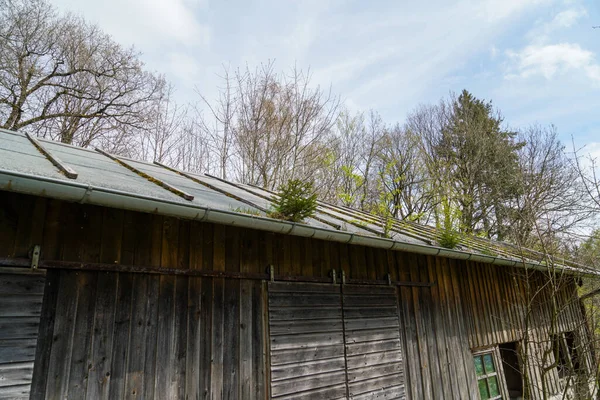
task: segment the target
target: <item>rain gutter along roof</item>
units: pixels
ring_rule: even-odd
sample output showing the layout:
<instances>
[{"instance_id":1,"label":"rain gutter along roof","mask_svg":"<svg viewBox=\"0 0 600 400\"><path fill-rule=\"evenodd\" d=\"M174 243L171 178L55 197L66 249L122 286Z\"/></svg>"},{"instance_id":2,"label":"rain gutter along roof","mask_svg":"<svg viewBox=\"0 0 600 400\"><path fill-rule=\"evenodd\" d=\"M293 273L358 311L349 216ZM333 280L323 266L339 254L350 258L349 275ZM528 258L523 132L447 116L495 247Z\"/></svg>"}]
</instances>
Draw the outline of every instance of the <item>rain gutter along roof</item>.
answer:
<instances>
[{"instance_id":1,"label":"rain gutter along roof","mask_svg":"<svg viewBox=\"0 0 600 400\"><path fill-rule=\"evenodd\" d=\"M317 227L246 214L214 209L193 204L160 199L111 189L95 187L72 181L68 181L0 169L0 189L39 196L49 197L68 201L171 216L194 220L261 230L277 233L366 246L464 260L507 266L517 266L546 271L547 267L545 264L529 260L525 261L516 259L503 258L444 248L403 242L385 238L368 236L331 229ZM561 265L557 269L580 274L599 275L599 272L588 268L575 268Z\"/></svg>"}]
</instances>

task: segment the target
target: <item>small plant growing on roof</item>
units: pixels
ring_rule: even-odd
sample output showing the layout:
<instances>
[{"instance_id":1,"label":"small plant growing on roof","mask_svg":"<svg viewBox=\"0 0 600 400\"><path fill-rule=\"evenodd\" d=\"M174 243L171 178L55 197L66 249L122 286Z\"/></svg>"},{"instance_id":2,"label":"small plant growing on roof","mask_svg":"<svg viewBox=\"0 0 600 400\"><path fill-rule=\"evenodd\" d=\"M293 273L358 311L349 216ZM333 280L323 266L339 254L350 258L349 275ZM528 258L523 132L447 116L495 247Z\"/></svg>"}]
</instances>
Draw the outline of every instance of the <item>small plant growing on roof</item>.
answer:
<instances>
[{"instance_id":1,"label":"small plant growing on roof","mask_svg":"<svg viewBox=\"0 0 600 400\"><path fill-rule=\"evenodd\" d=\"M270 217L284 220L292 222L300 222L314 214L317 207L317 196L314 191L312 182L305 182L298 179L293 179L279 187L279 197L273 197L273 210L269 214Z\"/></svg>"},{"instance_id":2,"label":"small plant growing on roof","mask_svg":"<svg viewBox=\"0 0 600 400\"><path fill-rule=\"evenodd\" d=\"M438 241L441 247L452 249L456 248L460 242L460 234L458 230L455 226L460 220L460 211L452 205L448 197L444 196L440 205L442 217L442 221L438 221L437 226L439 233L439 237Z\"/></svg>"}]
</instances>

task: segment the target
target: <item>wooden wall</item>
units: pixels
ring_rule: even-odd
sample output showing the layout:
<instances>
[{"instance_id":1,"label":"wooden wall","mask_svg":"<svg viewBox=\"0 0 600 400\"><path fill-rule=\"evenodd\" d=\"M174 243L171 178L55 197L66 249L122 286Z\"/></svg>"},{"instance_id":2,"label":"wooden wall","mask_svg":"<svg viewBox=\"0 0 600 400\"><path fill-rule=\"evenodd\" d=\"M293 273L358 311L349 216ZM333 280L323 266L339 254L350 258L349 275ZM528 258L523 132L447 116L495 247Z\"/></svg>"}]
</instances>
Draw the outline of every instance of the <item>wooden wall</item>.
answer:
<instances>
[{"instance_id":1,"label":"wooden wall","mask_svg":"<svg viewBox=\"0 0 600 400\"><path fill-rule=\"evenodd\" d=\"M44 275L39 273L33 274L0 267L0 398L23 399L29 399L30 386L33 370L44 284Z\"/></svg>"},{"instance_id":2,"label":"wooden wall","mask_svg":"<svg viewBox=\"0 0 600 400\"><path fill-rule=\"evenodd\" d=\"M399 296L402 331L406 357L406 389L413 399L460 399L476 397L477 390L471 349L520 339L524 328L523 281L518 269L382 250L189 221L166 217L3 193L0 197L0 257L25 257L32 244L41 244L43 259L95 262L162 267L264 273L269 264L274 265L276 274L328 278L331 269L344 270L349 279L383 279L388 272L393 280L435 283L432 287L399 287ZM263 330L266 297L262 283L252 281L121 274L60 272L49 274L46 307L43 313L54 325L44 323L40 332L47 346L40 349L39 361L51 362L55 375L35 373L34 389L49 395L105 389L105 393L126 393L167 390L182 396L187 393L220 394L222 390L233 387L232 398L263 398L268 390L267 360ZM582 318L572 281L556 299L563 310L560 326L566 330L580 325ZM84 337L59 337L54 345L50 339L75 326L89 333ZM56 355L55 347L72 353L64 362ZM243 390L243 382L251 376L255 389ZM93 360L86 384L82 383L86 376L86 360ZM194 385L188 378L192 373L202 376ZM112 326L112 331L96 331L95 326ZM158 306L174 310L172 314L159 312ZM200 350L188 348L190 342L204 346ZM221 385L218 379L230 379L231 385ZM547 303L539 301L541 317ZM240 332L238 343L230 332ZM123 362L113 365L117 353ZM40 371L47 371L46 364L40 365ZM106 357L101 366L95 362ZM548 334L540 329L539 337ZM536 324L548 323L541 318ZM184 357L185 365L177 359Z\"/></svg>"},{"instance_id":3,"label":"wooden wall","mask_svg":"<svg viewBox=\"0 0 600 400\"><path fill-rule=\"evenodd\" d=\"M48 294L44 307L43 329L46 333L40 340L32 390L33 398L120 399L124 398L219 399L265 398L266 382L262 293L263 282L249 281L101 272L49 271L48 276Z\"/></svg>"}]
</instances>

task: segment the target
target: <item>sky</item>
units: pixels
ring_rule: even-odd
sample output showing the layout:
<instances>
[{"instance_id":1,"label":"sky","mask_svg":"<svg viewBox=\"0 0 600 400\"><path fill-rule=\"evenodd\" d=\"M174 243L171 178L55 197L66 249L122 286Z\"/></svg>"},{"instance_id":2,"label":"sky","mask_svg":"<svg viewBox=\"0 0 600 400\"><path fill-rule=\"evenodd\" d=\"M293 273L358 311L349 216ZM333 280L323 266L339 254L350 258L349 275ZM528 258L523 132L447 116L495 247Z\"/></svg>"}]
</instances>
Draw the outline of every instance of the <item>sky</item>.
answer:
<instances>
[{"instance_id":1,"label":"sky","mask_svg":"<svg viewBox=\"0 0 600 400\"><path fill-rule=\"evenodd\" d=\"M277 70L288 71L294 66L311 71L313 83L338 94L347 108L353 111L377 110L387 123L403 122L407 114L419 104L436 102L450 93L467 89L478 97L491 101L501 111L509 127L518 128L532 124L555 125L563 142L570 146L571 139L600 158L600 0L435 0L421 1L262 0L248 1L180 0L50 0L62 11L74 12L97 24L121 44L138 48L148 69L165 74L176 90L175 96L181 102L198 101L198 91L210 98L216 94L219 74L225 68L252 67L273 59Z\"/></svg>"}]
</instances>

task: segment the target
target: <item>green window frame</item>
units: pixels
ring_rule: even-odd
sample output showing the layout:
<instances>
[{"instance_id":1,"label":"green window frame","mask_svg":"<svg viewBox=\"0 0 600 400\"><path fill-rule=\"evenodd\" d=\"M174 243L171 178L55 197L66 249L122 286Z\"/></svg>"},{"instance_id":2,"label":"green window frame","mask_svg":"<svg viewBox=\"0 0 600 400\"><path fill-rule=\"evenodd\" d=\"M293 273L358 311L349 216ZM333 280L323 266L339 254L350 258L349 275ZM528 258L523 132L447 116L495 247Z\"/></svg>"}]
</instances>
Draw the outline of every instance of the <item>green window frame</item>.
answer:
<instances>
[{"instance_id":1,"label":"green window frame","mask_svg":"<svg viewBox=\"0 0 600 400\"><path fill-rule=\"evenodd\" d=\"M503 399L503 393L502 382L503 376L498 365L498 358L495 349L489 349L472 354L474 362L479 394L479 398L482 400L490 400Z\"/></svg>"}]
</instances>

